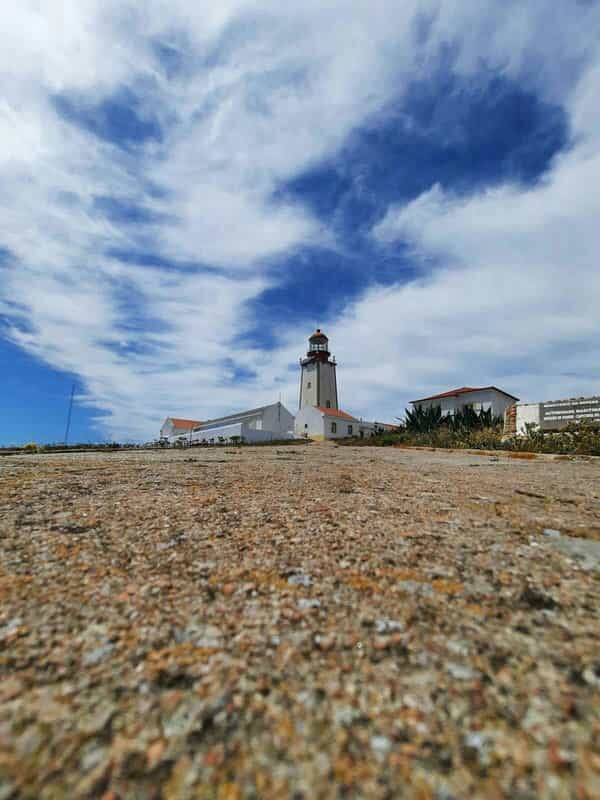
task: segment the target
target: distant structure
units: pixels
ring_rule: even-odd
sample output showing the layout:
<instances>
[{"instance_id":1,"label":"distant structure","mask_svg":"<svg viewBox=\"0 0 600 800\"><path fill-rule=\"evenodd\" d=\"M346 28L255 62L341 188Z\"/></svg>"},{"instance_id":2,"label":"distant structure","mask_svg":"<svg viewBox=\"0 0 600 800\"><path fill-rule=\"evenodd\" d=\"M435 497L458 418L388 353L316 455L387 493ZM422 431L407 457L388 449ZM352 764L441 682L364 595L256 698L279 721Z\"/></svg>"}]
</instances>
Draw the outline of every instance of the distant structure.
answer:
<instances>
[{"instance_id":1,"label":"distant structure","mask_svg":"<svg viewBox=\"0 0 600 800\"><path fill-rule=\"evenodd\" d=\"M527 434L527 425L532 425L544 432L560 431L570 423L580 422L584 419L600 423L600 395L586 398L582 397L535 403L519 403L507 409L504 416L504 437Z\"/></svg>"},{"instance_id":2,"label":"distant structure","mask_svg":"<svg viewBox=\"0 0 600 800\"><path fill-rule=\"evenodd\" d=\"M318 328L309 338L309 347L306 357L300 360L301 371L299 407L301 409L307 406L322 407L329 409L338 409L338 399L335 357L331 358L329 347L328 337Z\"/></svg>"},{"instance_id":3,"label":"distant structure","mask_svg":"<svg viewBox=\"0 0 600 800\"><path fill-rule=\"evenodd\" d=\"M278 401L277 403L239 412L203 422L186 420L174 420L168 417L161 429L161 438L167 443L173 445L214 444L241 441L248 443L263 442L293 438L294 416ZM178 425L169 424L174 422Z\"/></svg>"},{"instance_id":4,"label":"distant structure","mask_svg":"<svg viewBox=\"0 0 600 800\"><path fill-rule=\"evenodd\" d=\"M295 422L296 436L318 441L351 437L369 437L384 430L386 426L380 423L366 422L344 411L339 408L335 357L331 357L328 337L318 328L308 339L308 350L305 358L300 359L301 372L300 379L299 409Z\"/></svg>"},{"instance_id":5,"label":"distant structure","mask_svg":"<svg viewBox=\"0 0 600 800\"><path fill-rule=\"evenodd\" d=\"M67 419L64 438L64 444L67 445L68 443L72 414L74 396L75 388L75 383L73 383L71 388L70 399L68 409Z\"/></svg>"},{"instance_id":6,"label":"distant structure","mask_svg":"<svg viewBox=\"0 0 600 800\"><path fill-rule=\"evenodd\" d=\"M304 406L297 415L295 428L297 435L319 441L320 440L342 438L361 435L360 422L357 418L343 411L319 406ZM367 422L362 427L362 436L373 434Z\"/></svg>"},{"instance_id":7,"label":"distant structure","mask_svg":"<svg viewBox=\"0 0 600 800\"><path fill-rule=\"evenodd\" d=\"M191 436L191 444L208 443L214 443L239 440L248 443L265 442L293 438L294 417L280 402L276 403L237 413L204 422L193 429Z\"/></svg>"},{"instance_id":8,"label":"distant structure","mask_svg":"<svg viewBox=\"0 0 600 800\"><path fill-rule=\"evenodd\" d=\"M339 408L336 368L336 359L331 356L328 337L319 328L309 337L306 357L300 359L301 373L300 377L299 410L296 418L279 402L201 422L192 420L168 417L160 429L160 444L182 446L205 444L221 444L233 442L258 443L294 438L307 438L315 440L336 439L350 437L367 437L395 428L381 423L364 421Z\"/></svg>"},{"instance_id":9,"label":"distant structure","mask_svg":"<svg viewBox=\"0 0 600 800\"><path fill-rule=\"evenodd\" d=\"M464 387L444 392L410 402L414 409L419 408L424 409L434 407L440 407L443 416L452 415L468 406L477 412L491 410L493 417L503 417L506 410L520 399L494 386L487 386L478 388Z\"/></svg>"},{"instance_id":10,"label":"distant structure","mask_svg":"<svg viewBox=\"0 0 600 800\"><path fill-rule=\"evenodd\" d=\"M200 421L177 418L167 417L160 430L160 439L168 439L183 435L189 435L193 428L202 424Z\"/></svg>"}]
</instances>

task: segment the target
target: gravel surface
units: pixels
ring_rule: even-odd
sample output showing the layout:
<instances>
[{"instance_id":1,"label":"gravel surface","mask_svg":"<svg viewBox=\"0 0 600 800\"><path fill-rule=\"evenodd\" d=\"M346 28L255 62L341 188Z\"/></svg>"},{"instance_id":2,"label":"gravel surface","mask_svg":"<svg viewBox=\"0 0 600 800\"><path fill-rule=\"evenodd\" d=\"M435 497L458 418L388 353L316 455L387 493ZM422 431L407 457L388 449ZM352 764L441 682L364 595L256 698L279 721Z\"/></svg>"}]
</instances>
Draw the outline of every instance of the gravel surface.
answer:
<instances>
[{"instance_id":1,"label":"gravel surface","mask_svg":"<svg viewBox=\"0 0 600 800\"><path fill-rule=\"evenodd\" d=\"M149 798L225 800L299 798L455 798L586 799L600 796L600 636L598 595L600 560L600 461L520 459L454 453L313 445L301 446L1 458L0 462L0 798Z\"/></svg>"}]
</instances>

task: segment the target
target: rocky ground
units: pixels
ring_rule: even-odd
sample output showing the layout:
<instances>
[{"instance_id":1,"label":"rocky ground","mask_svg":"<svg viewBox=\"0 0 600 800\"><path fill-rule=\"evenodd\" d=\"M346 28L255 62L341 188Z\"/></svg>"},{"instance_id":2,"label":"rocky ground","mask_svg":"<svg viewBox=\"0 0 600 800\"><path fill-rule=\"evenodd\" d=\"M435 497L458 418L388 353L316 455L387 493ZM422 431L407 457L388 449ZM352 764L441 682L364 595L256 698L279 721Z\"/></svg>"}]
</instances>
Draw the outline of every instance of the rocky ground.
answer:
<instances>
[{"instance_id":1,"label":"rocky ground","mask_svg":"<svg viewBox=\"0 0 600 800\"><path fill-rule=\"evenodd\" d=\"M347 447L307 446L1 458L0 463L0 798L145 798L237 800L244 798L416 798L591 799L600 795L600 637L598 593L600 570L600 462Z\"/></svg>"}]
</instances>

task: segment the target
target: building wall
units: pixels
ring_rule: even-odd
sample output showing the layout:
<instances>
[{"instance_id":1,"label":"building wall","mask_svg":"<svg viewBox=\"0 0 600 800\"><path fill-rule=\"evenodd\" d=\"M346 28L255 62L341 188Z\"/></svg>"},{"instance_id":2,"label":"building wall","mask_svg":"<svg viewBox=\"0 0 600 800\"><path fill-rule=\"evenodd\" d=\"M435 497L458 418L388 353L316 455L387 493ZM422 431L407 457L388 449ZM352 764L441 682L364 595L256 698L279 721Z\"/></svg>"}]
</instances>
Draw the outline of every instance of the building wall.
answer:
<instances>
[{"instance_id":1,"label":"building wall","mask_svg":"<svg viewBox=\"0 0 600 800\"><path fill-rule=\"evenodd\" d=\"M235 424L243 425L249 430L268 432L283 434L294 430L294 416L279 402L252 413L243 411L224 419L208 422L198 428L193 434L200 433L204 436L201 440L207 440L205 434L218 428L228 427ZM282 436L278 438L286 438Z\"/></svg>"},{"instance_id":2,"label":"building wall","mask_svg":"<svg viewBox=\"0 0 600 800\"><path fill-rule=\"evenodd\" d=\"M335 364L327 362L318 364L320 373L319 388L319 396L317 405L337 409L338 407L336 384L336 368Z\"/></svg>"},{"instance_id":3,"label":"building wall","mask_svg":"<svg viewBox=\"0 0 600 800\"><path fill-rule=\"evenodd\" d=\"M160 438L165 437L169 438L175 436L179 436L189 434L189 428L179 428L174 425L171 418L167 418L161 427L160 432Z\"/></svg>"},{"instance_id":4,"label":"building wall","mask_svg":"<svg viewBox=\"0 0 600 800\"><path fill-rule=\"evenodd\" d=\"M580 421L584 419L600 422L600 396L582 397L555 401L546 401L541 404L541 430L560 430L570 423Z\"/></svg>"},{"instance_id":5,"label":"building wall","mask_svg":"<svg viewBox=\"0 0 600 800\"><path fill-rule=\"evenodd\" d=\"M324 424L324 435L326 439L337 439L346 438L359 435L360 422L349 420L338 417L330 417L325 415L323 420ZM332 431L332 425L335 425L336 430ZM350 425L351 431L347 430Z\"/></svg>"},{"instance_id":6,"label":"building wall","mask_svg":"<svg viewBox=\"0 0 600 800\"><path fill-rule=\"evenodd\" d=\"M292 432L294 429L294 416L279 402L270 406L266 407L263 413L263 422L262 426L263 430L283 433Z\"/></svg>"},{"instance_id":7,"label":"building wall","mask_svg":"<svg viewBox=\"0 0 600 800\"><path fill-rule=\"evenodd\" d=\"M171 418L167 418L160 429L160 433L161 437L169 437L177 434L181 435L187 432L187 429L176 428Z\"/></svg>"},{"instance_id":8,"label":"building wall","mask_svg":"<svg viewBox=\"0 0 600 800\"><path fill-rule=\"evenodd\" d=\"M192 434L192 444L213 443L218 444L223 440L229 443L233 437L240 437L246 443L266 442L286 438L292 438L293 434L286 432L270 431L256 428L246 423L234 423L229 425L215 426L197 431Z\"/></svg>"},{"instance_id":9,"label":"building wall","mask_svg":"<svg viewBox=\"0 0 600 800\"><path fill-rule=\"evenodd\" d=\"M166 419L161 427L160 432L160 438L169 437L173 432L173 427L172 423L170 419Z\"/></svg>"},{"instance_id":10,"label":"building wall","mask_svg":"<svg viewBox=\"0 0 600 800\"><path fill-rule=\"evenodd\" d=\"M514 404L514 400L494 390L483 390L485 391L471 392L457 396L429 400L418 403L413 403L413 407L419 406L423 408L441 406L442 414L454 413L458 409L462 408L466 405L473 405L476 410L491 408L494 416L503 416L506 409L510 406Z\"/></svg>"},{"instance_id":11,"label":"building wall","mask_svg":"<svg viewBox=\"0 0 600 800\"><path fill-rule=\"evenodd\" d=\"M303 407L296 416L295 429L296 435L302 437L306 436L314 440L335 439L346 438L350 436L358 436L362 423L334 416L328 416L315 407ZM352 433L348 432L348 425L352 426ZM336 425L336 430L332 431L332 424ZM368 426L369 422L364 424Z\"/></svg>"},{"instance_id":12,"label":"building wall","mask_svg":"<svg viewBox=\"0 0 600 800\"><path fill-rule=\"evenodd\" d=\"M209 443L213 441L218 444L219 437L229 441L232 436L243 436L245 426L249 432L251 429L241 423L234 423L227 425L222 425L208 426L192 433L191 440L192 444Z\"/></svg>"},{"instance_id":13,"label":"building wall","mask_svg":"<svg viewBox=\"0 0 600 800\"><path fill-rule=\"evenodd\" d=\"M382 423L362 421L358 423L358 435L364 438L369 438L385 431L385 427ZM392 426L389 426L391 430Z\"/></svg>"},{"instance_id":14,"label":"building wall","mask_svg":"<svg viewBox=\"0 0 600 800\"><path fill-rule=\"evenodd\" d=\"M295 430L296 436L320 440L324 439L324 434L323 415L313 406L305 406L299 410L295 420Z\"/></svg>"},{"instance_id":15,"label":"building wall","mask_svg":"<svg viewBox=\"0 0 600 800\"><path fill-rule=\"evenodd\" d=\"M317 361L302 366L301 380L300 407L309 406L322 406L327 407L328 400L331 408L338 409L336 378L336 365L329 362L321 362Z\"/></svg>"},{"instance_id":16,"label":"building wall","mask_svg":"<svg viewBox=\"0 0 600 800\"><path fill-rule=\"evenodd\" d=\"M516 409L516 430L517 434L525 434L527 424L533 424L539 427L541 419L541 403L531 403L529 404L517 404Z\"/></svg>"},{"instance_id":17,"label":"building wall","mask_svg":"<svg viewBox=\"0 0 600 800\"><path fill-rule=\"evenodd\" d=\"M532 424L544 431L553 431L560 430L571 422L575 422L585 418L600 422L600 397L592 397L588 398L574 398L556 401L548 401L540 403L516 404L516 422L514 426L516 434L525 434L527 425ZM511 435L508 430L505 423L505 435Z\"/></svg>"},{"instance_id":18,"label":"building wall","mask_svg":"<svg viewBox=\"0 0 600 800\"><path fill-rule=\"evenodd\" d=\"M301 386L299 404L300 408L307 406L315 406L319 403L317 399L318 377L317 370L318 362L312 362L302 366L301 373Z\"/></svg>"}]
</instances>

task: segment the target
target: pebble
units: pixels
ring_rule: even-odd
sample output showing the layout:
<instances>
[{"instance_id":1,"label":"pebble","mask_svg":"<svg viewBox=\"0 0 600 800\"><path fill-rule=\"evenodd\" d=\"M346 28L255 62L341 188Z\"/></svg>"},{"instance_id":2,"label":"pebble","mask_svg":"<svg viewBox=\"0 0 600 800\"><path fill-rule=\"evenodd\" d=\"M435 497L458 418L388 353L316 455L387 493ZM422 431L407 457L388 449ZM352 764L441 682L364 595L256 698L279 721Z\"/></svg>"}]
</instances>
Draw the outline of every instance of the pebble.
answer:
<instances>
[{"instance_id":1,"label":"pebble","mask_svg":"<svg viewBox=\"0 0 600 800\"><path fill-rule=\"evenodd\" d=\"M388 619L379 619L375 621L375 629L377 633L389 633L401 631L405 629L404 623L400 621Z\"/></svg>"},{"instance_id":2,"label":"pebble","mask_svg":"<svg viewBox=\"0 0 600 800\"><path fill-rule=\"evenodd\" d=\"M313 582L311 576L306 574L298 573L299 574L294 574L288 577L288 584L295 586L300 586L307 587L311 586Z\"/></svg>"},{"instance_id":3,"label":"pebble","mask_svg":"<svg viewBox=\"0 0 600 800\"><path fill-rule=\"evenodd\" d=\"M392 747L392 743L388 737L382 736L373 736L370 741L371 748L376 754L380 756L384 756L388 754Z\"/></svg>"},{"instance_id":4,"label":"pebble","mask_svg":"<svg viewBox=\"0 0 600 800\"><path fill-rule=\"evenodd\" d=\"M297 603L298 607L302 610L317 608L321 608L321 600L314 598L300 598Z\"/></svg>"},{"instance_id":5,"label":"pebble","mask_svg":"<svg viewBox=\"0 0 600 800\"><path fill-rule=\"evenodd\" d=\"M446 667L447 672L456 680L472 680L479 677L479 673L471 668L465 665L449 662Z\"/></svg>"},{"instance_id":6,"label":"pebble","mask_svg":"<svg viewBox=\"0 0 600 800\"><path fill-rule=\"evenodd\" d=\"M91 651L84 653L82 661L83 665L87 667L97 665L113 652L115 645L111 643L107 643L100 646Z\"/></svg>"},{"instance_id":7,"label":"pebble","mask_svg":"<svg viewBox=\"0 0 600 800\"><path fill-rule=\"evenodd\" d=\"M544 528L543 531L543 535L549 538L554 539L558 539L562 536L561 535L560 531L550 528Z\"/></svg>"}]
</instances>

